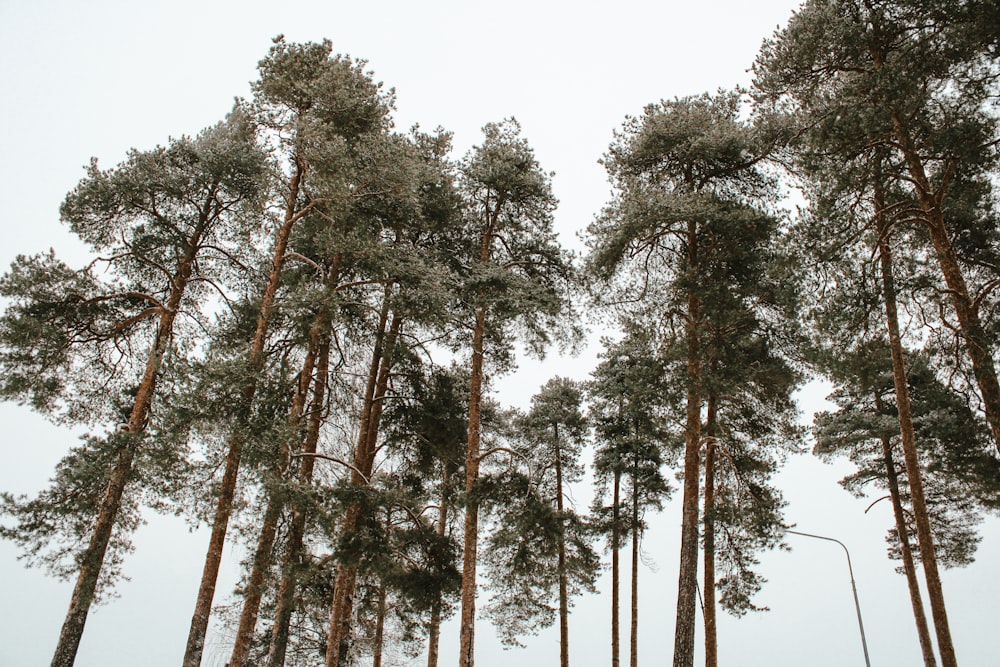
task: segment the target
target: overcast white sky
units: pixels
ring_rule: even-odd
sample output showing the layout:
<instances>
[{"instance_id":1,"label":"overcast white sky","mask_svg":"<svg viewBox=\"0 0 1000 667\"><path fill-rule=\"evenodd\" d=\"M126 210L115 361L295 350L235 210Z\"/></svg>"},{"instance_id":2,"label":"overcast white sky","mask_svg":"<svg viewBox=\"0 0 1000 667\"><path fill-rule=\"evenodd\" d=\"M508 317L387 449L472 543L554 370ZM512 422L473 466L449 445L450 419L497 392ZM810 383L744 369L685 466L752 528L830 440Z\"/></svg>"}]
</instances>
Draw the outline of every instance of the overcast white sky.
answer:
<instances>
[{"instance_id":1,"label":"overcast white sky","mask_svg":"<svg viewBox=\"0 0 1000 667\"><path fill-rule=\"evenodd\" d=\"M336 51L367 59L377 78L397 89L397 127L440 125L456 133L456 156L478 141L481 125L516 115L544 168L556 171L557 226L569 246L609 195L604 172L597 162L626 114L637 114L647 102L749 83L748 69L760 44L799 4L794 0L560 2L541 0L490 2L449 0L348 2L115 1L0 0L0 197L3 204L0 266L6 267L16 254L54 249L73 264L86 257L58 222L57 207L93 155L106 167L116 164L130 147L149 148L173 135L192 134L222 118L236 96L245 96L273 36L283 32L291 42L331 38ZM789 536L793 551L764 555L762 569L770 581L759 600L773 611L738 620L721 617L719 635L721 665L863 665L844 554L833 544ZM80 667L166 666L180 663L207 540L206 530L191 533L180 520L153 516L137 537L137 551L125 565L131 580L119 586L120 598L91 614L77 662ZM886 558L883 537L892 520L886 502L865 513L869 500L854 500L835 483L847 470L803 456L794 458L779 478L790 504L786 515L800 530L838 537L851 548L873 666L914 666L920 659L904 581ZM48 665L72 587L22 567L11 544L0 543L0 667ZM977 564L943 575L958 658L966 665L1000 665L1000 646L994 636L1000 587L1000 521L989 521ZM653 523L644 547L652 566L640 574L640 658L644 664L668 662L672 647L680 514L676 500ZM0 403L0 490L30 494L40 489L75 436L14 405ZM571 661L579 667L595 667L609 663L609 594L580 599L571 618ZM584 378L594 363L594 349L577 358L523 363L519 373L497 383L499 401L520 406L554 373ZM503 653L486 621L479 622L477 665L555 664L559 637L554 630L529 639L523 652ZM232 589L239 550L231 547L216 602L223 602ZM211 636L204 664L221 667L228 656L223 637ZM452 625L442 642L442 665L457 661L457 633ZM822 388L812 388L803 407L808 412L821 403ZM585 509L589 494L581 490L577 501Z\"/></svg>"}]
</instances>

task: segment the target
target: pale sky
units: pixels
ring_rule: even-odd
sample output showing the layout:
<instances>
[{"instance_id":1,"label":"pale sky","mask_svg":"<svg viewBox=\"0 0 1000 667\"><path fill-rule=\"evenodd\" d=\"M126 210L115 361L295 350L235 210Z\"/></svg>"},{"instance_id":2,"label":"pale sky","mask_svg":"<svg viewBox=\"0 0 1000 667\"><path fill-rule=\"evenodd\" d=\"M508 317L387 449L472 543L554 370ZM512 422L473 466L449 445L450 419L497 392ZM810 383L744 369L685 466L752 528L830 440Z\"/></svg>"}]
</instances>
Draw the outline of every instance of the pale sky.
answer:
<instances>
[{"instance_id":1,"label":"pale sky","mask_svg":"<svg viewBox=\"0 0 1000 667\"><path fill-rule=\"evenodd\" d=\"M368 60L376 78L397 91L396 128L441 126L455 133L456 157L478 141L483 124L515 115L544 169L556 172L554 187L561 204L556 219L564 243L579 248L577 236L609 197L605 173L597 162L626 115L640 113L645 103L749 83L748 69L762 40L788 19L796 0L676 2L439 1L311 2L113 1L0 0L0 169L0 201L5 202L0 265L5 269L16 254L54 249L74 266L87 256L58 222L58 206L93 155L107 168L119 162L131 146L145 150L174 136L193 134L223 118L235 96L247 96L256 65L279 32L292 41L332 39L335 51ZM773 610L738 620L720 615L720 665L839 666L863 663L844 553L834 544L789 536L792 551L763 555L762 571L769 580L758 600ZM181 520L153 515L136 536L137 551L128 558L119 598L91 613L77 660L79 667L174 666L181 660L207 542L207 530L190 531ZM853 499L835 483L849 470L804 456L793 458L777 480L788 500L787 517L799 530L837 537L850 547L873 666L921 664L905 583L885 554L884 534L892 522L889 504ZM68 603L72 586L23 567L12 544L0 542L0 667L48 665ZM966 666L1000 665L1000 644L994 637L1000 591L1000 521L990 519L975 565L943 574L957 657ZM640 659L643 664L667 664L672 651L679 529L679 499L651 521L645 545L649 565L640 574ZM48 424L25 408L0 403L5 436L0 442L0 490L32 494L41 488L76 435ZM601 594L579 599L570 620L571 662L578 667L606 666L610 659L608 577L603 578ZM522 407L546 379L556 373L584 379L595 362L596 346L577 359L523 360L519 373L496 383L498 400ZM557 664L559 635L554 629L526 639L526 650L502 651L485 619L477 626L477 666ZM215 602L229 600L242 550L229 544ZM211 634L203 665L222 667L228 655L223 635ZM457 628L451 623L442 640L441 665L457 662ZM811 387L802 406L808 414L822 403L823 388ZM589 490L576 494L581 511L588 505Z\"/></svg>"}]
</instances>

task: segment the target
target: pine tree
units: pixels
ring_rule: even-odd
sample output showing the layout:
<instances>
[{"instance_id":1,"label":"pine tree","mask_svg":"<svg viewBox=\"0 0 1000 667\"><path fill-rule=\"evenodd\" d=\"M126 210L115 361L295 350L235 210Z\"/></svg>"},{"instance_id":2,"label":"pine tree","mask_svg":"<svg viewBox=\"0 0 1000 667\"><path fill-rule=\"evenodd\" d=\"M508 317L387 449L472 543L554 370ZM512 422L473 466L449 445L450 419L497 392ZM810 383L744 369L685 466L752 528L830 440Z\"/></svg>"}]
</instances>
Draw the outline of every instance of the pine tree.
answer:
<instances>
[{"instance_id":1,"label":"pine tree","mask_svg":"<svg viewBox=\"0 0 1000 667\"><path fill-rule=\"evenodd\" d=\"M878 145L910 190L914 205L909 218L920 225L939 265L973 370L987 420L1000 450L1000 392L991 343L982 324L982 303L996 274L988 276L985 284L968 282L979 274L961 266L961 236L970 232L979 237L990 230L963 228L963 211L969 208L966 198L972 196L981 207L988 196L990 174L996 167L997 118L986 109L1000 77L990 58L996 52L995 9L991 3L908 0L875 3L856 0L817 0L806 3L783 30L765 44L755 66L756 84L762 96L805 114L805 123L836 139L824 149L848 160ZM995 221L979 217L976 222L995 226Z\"/></svg>"},{"instance_id":2,"label":"pine tree","mask_svg":"<svg viewBox=\"0 0 1000 667\"><path fill-rule=\"evenodd\" d=\"M450 537L454 514L453 509L458 494L468 428L468 387L461 368L426 368L413 360L402 374L410 390L404 392L410 400L396 402L387 408L388 437L399 443L398 448L406 453L413 474L426 488L427 497L436 499L436 534L440 541ZM438 662L441 622L452 609L449 599L442 593L433 598L427 626L428 638L427 645L428 667L437 667Z\"/></svg>"},{"instance_id":3,"label":"pine tree","mask_svg":"<svg viewBox=\"0 0 1000 667\"><path fill-rule=\"evenodd\" d=\"M611 612L612 664L620 664L620 644L619 599L620 577L619 552L625 543L626 536L631 533L632 551L630 665L637 665L638 625L638 569L640 540L646 525L643 514L650 509L658 509L672 490L661 469L676 447L677 435L670 432L666 396L670 393L663 360L654 345L652 332L632 322L619 342L604 340L605 350L588 386L590 401L590 418L595 431L596 446L594 470L598 486L593 507L597 522L607 535L612 558L612 607ZM606 496L609 482L611 486L610 504ZM622 493L623 481L627 483L626 494Z\"/></svg>"},{"instance_id":4,"label":"pine tree","mask_svg":"<svg viewBox=\"0 0 1000 667\"><path fill-rule=\"evenodd\" d=\"M478 508L474 492L482 459L481 444L483 386L487 343L493 363L501 363L510 352L512 331L522 329L532 349L540 353L553 336L566 340L576 334L566 317L571 313L568 292L574 278L568 254L558 246L552 228L552 213L557 203L551 191L550 176L541 170L516 121L510 120L500 124L488 124L484 129L484 142L470 152L460 166L459 186L464 199L466 254L460 256L463 284L460 299L468 308L460 314L464 326L471 330L471 352L469 422L465 468L466 485L460 642L460 666L473 667L478 527Z\"/></svg>"},{"instance_id":5,"label":"pine tree","mask_svg":"<svg viewBox=\"0 0 1000 667\"><path fill-rule=\"evenodd\" d=\"M385 345L376 337L376 353L372 358L361 415L358 443L353 454L351 484L364 486L370 478L378 449L379 430L394 358L393 351L400 342L404 324L415 328L440 326L450 304L451 293L448 288L456 282L439 246L451 247L457 201L452 186L446 155L450 145L450 136L441 131L435 136L415 132L409 141L398 138L397 149L387 153L385 178L391 195L367 200L362 211L383 228L382 235L391 238L369 257L369 269L374 275L372 282L385 285L384 317L392 317L380 325ZM353 593L357 571L355 562L341 561L334 593L327 658L328 665L340 665L347 659ZM361 516L362 506L347 506L341 529L341 540L350 539Z\"/></svg>"},{"instance_id":6,"label":"pine tree","mask_svg":"<svg viewBox=\"0 0 1000 667\"><path fill-rule=\"evenodd\" d=\"M628 118L604 160L616 188L614 200L591 227L591 271L605 281L619 280L612 290L616 298L641 302L656 317L665 320L663 346L677 344L684 350L685 424L681 550L674 655L674 667L693 665L697 562L703 406L706 399L706 328L718 312L717 299L758 281L756 256L765 256L776 229L776 220L766 210L773 198L773 179L759 166L781 135L768 125L752 126L739 120L740 99L737 93L684 98L648 106L641 118Z\"/></svg>"},{"instance_id":7,"label":"pine tree","mask_svg":"<svg viewBox=\"0 0 1000 667\"><path fill-rule=\"evenodd\" d=\"M37 408L62 415L68 420L100 423L117 411L121 424L103 440L99 462L80 452L95 465L87 472L98 477L87 484L100 495L86 500L87 546L77 557L77 581L52 665L72 665L112 538L136 462L144 459L143 442L158 391L157 383L170 359L191 344L177 318L182 313L198 319L209 291L224 291L225 266L242 253L259 218L265 172L264 161L245 110L237 107L226 121L193 138L182 138L150 151L133 150L122 165L102 172L93 161L84 180L65 198L60 216L99 256L90 267L74 271L51 255L19 259L4 280L4 295L13 300L0 326L3 341L4 395L31 401ZM126 517L125 525L134 525L135 519ZM76 460L68 464L80 471Z\"/></svg>"},{"instance_id":8,"label":"pine tree","mask_svg":"<svg viewBox=\"0 0 1000 667\"><path fill-rule=\"evenodd\" d=\"M840 410L818 414L815 421L816 453L826 458L848 456L858 469L840 483L856 496L864 496L872 484L889 492L885 497L893 504L894 525L886 539L890 558L902 560L901 570L906 576L925 665L937 665L919 589L915 565L920 555L906 469L899 462L900 439L889 346L884 338L873 338L826 360L837 387L831 397ZM907 375L910 387L916 442L920 452L922 478L937 560L945 567L961 566L972 562L979 538L975 530L984 509L994 508L997 498L997 461L989 452L990 435L980 420L975 419L964 399L938 380L923 355L907 354L911 360Z\"/></svg>"},{"instance_id":9,"label":"pine tree","mask_svg":"<svg viewBox=\"0 0 1000 667\"><path fill-rule=\"evenodd\" d=\"M283 204L284 214L281 223L275 230L272 261L260 300L260 309L247 358L247 375L240 392L240 403L249 412L257 387L257 377L264 363L264 349L285 262L289 256L287 249L293 226L307 214L323 215L325 209L329 210L330 180L346 176L338 168L338 161L351 141L366 133L376 132L387 127L391 98L383 95L359 62L338 56L331 57L331 43L290 45L279 37L259 67L262 77L255 85L258 122L270 128L286 163L276 167L282 173L275 197ZM222 552L232 507L246 434L244 425L237 425L230 439L212 530L184 657L184 666L195 667L200 664ZM239 652L246 642L244 634L237 642L237 665L242 663ZM251 609L247 622L252 630L256 612ZM314 179L319 187L312 187Z\"/></svg>"},{"instance_id":10,"label":"pine tree","mask_svg":"<svg viewBox=\"0 0 1000 667\"><path fill-rule=\"evenodd\" d=\"M579 458L588 428L581 407L583 396L581 386L569 379L556 377L548 381L533 398L530 412L516 417L514 425L518 449L528 470L526 479L514 484L524 486L522 494L503 488L500 498L489 498L498 508L497 524L488 536L485 561L488 567L490 587L494 592L487 610L505 643L518 644L518 635L526 631L534 632L558 619L560 636L560 665L569 665L569 620L570 596L593 590L598 560L590 545L587 521L566 504L568 485L580 481L583 471Z\"/></svg>"}]
</instances>

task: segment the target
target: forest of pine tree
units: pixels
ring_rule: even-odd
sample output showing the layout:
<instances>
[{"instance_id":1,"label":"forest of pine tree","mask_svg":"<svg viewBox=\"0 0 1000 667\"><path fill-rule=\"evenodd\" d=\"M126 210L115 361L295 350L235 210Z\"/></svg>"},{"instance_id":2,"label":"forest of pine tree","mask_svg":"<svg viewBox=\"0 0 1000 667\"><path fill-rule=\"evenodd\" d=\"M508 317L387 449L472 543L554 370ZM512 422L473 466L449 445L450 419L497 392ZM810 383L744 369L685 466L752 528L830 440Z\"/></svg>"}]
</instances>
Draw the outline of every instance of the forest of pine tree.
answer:
<instances>
[{"instance_id":1,"label":"forest of pine tree","mask_svg":"<svg viewBox=\"0 0 1000 667\"><path fill-rule=\"evenodd\" d=\"M581 662L570 639L577 633L604 637L614 666L638 667L642 601L670 596L673 654L642 658L681 667L718 667L725 631L718 618L768 613L761 558L792 546L780 474L790 457L805 453L846 466L845 492L892 506L885 553L906 583L916 645L926 667L960 664L941 572L974 562L984 520L1000 509L1000 11L988 0L808 0L763 43L751 67L753 85L655 100L601 131L612 138L599 159L609 183L605 205L577 224L582 254L555 231L558 177L543 164L516 117L486 118L472 148L459 155L448 128L396 128L397 91L331 42L295 42L278 35L260 59L249 97L236 99L226 116L193 136L168 137L109 166L93 159L59 208L59 220L87 251L83 263L62 259L60 249L26 248L0 278L0 398L27 406L72 434L46 488L31 496L0 490L0 537L18 547L25 562L73 585L51 654L51 667L72 667L96 607L114 603L141 525L153 513L174 514L201 528L200 579L191 582L183 667L203 666L209 637L222 629L229 667L441 665L442 642L455 642L460 667L474 667L477 629L489 623L512 653L545 628L557 629L559 667ZM668 504L678 507L676 588L655 591L643 586L644 538ZM492 389L519 366L596 347L597 365L529 387L515 403ZM828 409L804 421L795 395L816 380L832 387ZM574 604L600 591L607 613L601 626L574 624ZM220 569L232 559L241 576L234 592L220 585Z\"/></svg>"}]
</instances>

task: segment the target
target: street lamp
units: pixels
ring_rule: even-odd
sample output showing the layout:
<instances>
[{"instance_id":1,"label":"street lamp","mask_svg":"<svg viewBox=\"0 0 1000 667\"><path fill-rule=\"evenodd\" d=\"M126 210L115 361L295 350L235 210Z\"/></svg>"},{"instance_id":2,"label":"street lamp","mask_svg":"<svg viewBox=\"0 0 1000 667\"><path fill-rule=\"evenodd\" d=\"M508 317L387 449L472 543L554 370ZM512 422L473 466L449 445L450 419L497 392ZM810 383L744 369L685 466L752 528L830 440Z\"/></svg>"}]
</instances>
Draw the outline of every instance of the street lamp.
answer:
<instances>
[{"instance_id":1,"label":"street lamp","mask_svg":"<svg viewBox=\"0 0 1000 667\"><path fill-rule=\"evenodd\" d=\"M861 611L849 552L846 546L838 540L828 537L786 529L784 532L802 536L834 542L838 544L844 549L847 559L854 601L856 609L863 650L867 667L871 667L864 629L862 619Z\"/></svg>"}]
</instances>

